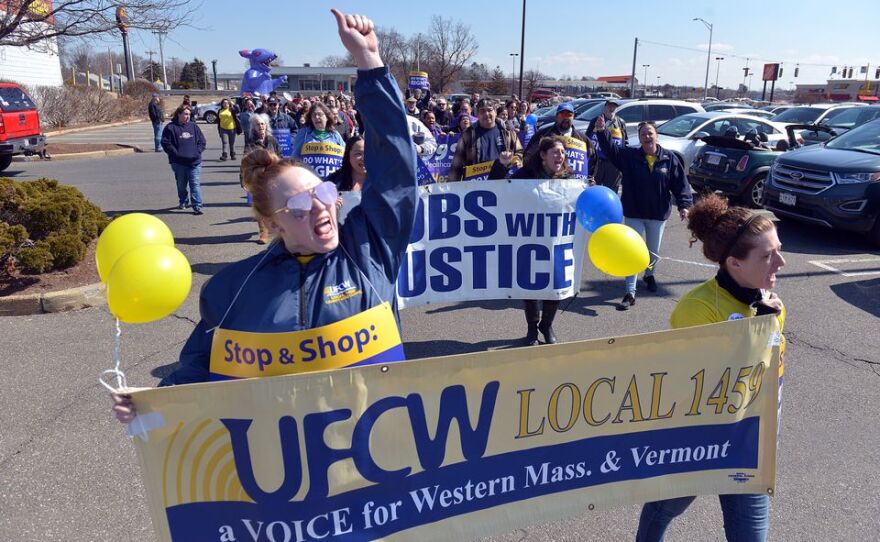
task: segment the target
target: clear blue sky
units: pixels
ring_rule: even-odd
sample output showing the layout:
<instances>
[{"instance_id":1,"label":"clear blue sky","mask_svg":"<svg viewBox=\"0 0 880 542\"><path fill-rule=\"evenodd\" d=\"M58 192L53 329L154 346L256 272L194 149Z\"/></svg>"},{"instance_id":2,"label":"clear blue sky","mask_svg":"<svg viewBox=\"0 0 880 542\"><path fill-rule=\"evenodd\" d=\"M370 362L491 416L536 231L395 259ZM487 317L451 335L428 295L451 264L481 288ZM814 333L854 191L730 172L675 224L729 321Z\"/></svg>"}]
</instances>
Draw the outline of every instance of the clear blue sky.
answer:
<instances>
[{"instance_id":1,"label":"clear blue sky","mask_svg":"<svg viewBox=\"0 0 880 542\"><path fill-rule=\"evenodd\" d=\"M537 68L550 75L594 76L628 74L631 70L634 38L698 50L674 48L647 43L639 48L637 78L644 79L644 64L650 64L647 81L678 84L702 86L705 75L709 32L703 24L691 20L698 16L714 24L710 85L715 81L717 55L726 57L720 64L719 85L733 88L742 82L746 56L753 59L748 65L756 68L751 87L760 87L760 66L768 59L784 61L785 71L779 85L786 89L790 83L822 83L829 77L830 65L871 65L870 77L880 62L877 33L880 9L876 0L854 0L839 4L813 0L794 2L653 2L645 9L642 2L619 3L575 0L551 3L528 1L526 20L525 69ZM372 2L308 0L301 2L270 0L251 3L229 0L209 0L193 18L204 30L182 28L171 33L165 47L166 61L172 56L187 60L197 56L209 64L217 58L219 72L244 71L238 50L262 47L275 51L287 65L317 64L326 56L344 54L329 7L366 14L380 26L393 27L407 36L427 30L433 13L467 21L480 46L473 60L511 72L511 52L519 53L522 4L520 0L483 2L452 0L437 2ZM152 34L134 34L132 48L138 54L158 47ZM796 62L801 62L799 78L793 78Z\"/></svg>"}]
</instances>

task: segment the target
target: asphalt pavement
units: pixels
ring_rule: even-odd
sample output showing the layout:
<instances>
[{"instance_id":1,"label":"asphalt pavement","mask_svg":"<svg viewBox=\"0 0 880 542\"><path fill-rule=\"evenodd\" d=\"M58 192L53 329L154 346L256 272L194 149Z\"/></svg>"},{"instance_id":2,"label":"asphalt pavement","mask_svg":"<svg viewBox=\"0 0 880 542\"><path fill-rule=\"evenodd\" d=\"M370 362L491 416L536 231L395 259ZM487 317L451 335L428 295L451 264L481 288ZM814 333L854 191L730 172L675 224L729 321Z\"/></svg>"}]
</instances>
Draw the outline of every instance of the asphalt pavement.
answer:
<instances>
[{"instance_id":1,"label":"asphalt pavement","mask_svg":"<svg viewBox=\"0 0 880 542\"><path fill-rule=\"evenodd\" d=\"M880 253L858 236L782 221L778 227L788 265L780 273L778 292L788 308L786 369L776 494L771 503L771 539L777 541L872 541L880 539L880 435L876 413L880 398ZM70 541L153 540L135 449L111 415L108 393L96 382L99 372L111 367L115 325L104 307L75 312L0 318L0 511L0 540L29 541L63 540ZM50 177L75 186L108 213L149 212L167 222L194 269L193 292L175 315L151 324L123 326L122 338L123 367L132 386L152 386L168 370L198 318L197 293L202 283L228 263L259 252L256 227L239 186L237 162L219 162L219 140L214 126L200 124L209 141L203 168L204 216L177 210L174 180L164 155L151 152L95 160L15 163L4 174L20 180ZM660 288L655 295L640 290L636 307L625 313L613 308L623 293L623 281L604 276L588 264L582 276L583 290L557 318L557 335L567 341L664 330L678 297L716 272L695 247L689 249L687 229L675 218L667 225L657 276ZM516 302L501 301L429 306L402 311L403 339L409 359L501 348L516 342L526 332L523 314ZM640 507L635 505L583 514L563 521L530 526L492 539L506 541L633 540ZM667 540L723 540L722 520L716 497L703 496L671 526ZM125 143L151 142L151 127L147 123L76 136Z\"/></svg>"}]
</instances>

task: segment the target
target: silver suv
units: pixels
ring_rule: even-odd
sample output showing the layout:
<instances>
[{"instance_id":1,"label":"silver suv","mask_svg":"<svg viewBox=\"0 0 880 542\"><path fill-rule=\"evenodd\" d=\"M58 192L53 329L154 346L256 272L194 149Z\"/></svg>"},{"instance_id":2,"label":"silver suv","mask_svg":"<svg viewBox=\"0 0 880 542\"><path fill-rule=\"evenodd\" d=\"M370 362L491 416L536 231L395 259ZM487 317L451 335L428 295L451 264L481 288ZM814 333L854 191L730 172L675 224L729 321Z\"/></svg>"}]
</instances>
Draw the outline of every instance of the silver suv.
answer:
<instances>
[{"instance_id":1,"label":"silver suv","mask_svg":"<svg viewBox=\"0 0 880 542\"><path fill-rule=\"evenodd\" d=\"M691 113L703 112L704 108L700 104L678 100L656 99L628 99L619 101L620 105L616 111L616 115L625 121L628 133L633 134L639 123L647 121L653 122L659 125L678 116ZM577 116L574 124L575 128L582 131L586 131L591 120L601 114L605 105L603 101Z\"/></svg>"}]
</instances>

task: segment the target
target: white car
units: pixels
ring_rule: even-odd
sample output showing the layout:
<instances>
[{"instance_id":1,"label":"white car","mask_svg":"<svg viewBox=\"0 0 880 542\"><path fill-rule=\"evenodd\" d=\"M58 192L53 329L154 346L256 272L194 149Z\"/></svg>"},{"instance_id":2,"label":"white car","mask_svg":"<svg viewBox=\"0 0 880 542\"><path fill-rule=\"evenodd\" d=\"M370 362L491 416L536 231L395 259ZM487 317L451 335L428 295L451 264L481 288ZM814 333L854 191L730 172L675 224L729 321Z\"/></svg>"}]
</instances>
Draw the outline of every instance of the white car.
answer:
<instances>
[{"instance_id":1,"label":"white car","mask_svg":"<svg viewBox=\"0 0 880 542\"><path fill-rule=\"evenodd\" d=\"M767 120L771 120L775 115L775 113L768 111L758 109L740 108L732 108L723 110L723 112L729 113L746 115L764 119Z\"/></svg>"},{"instance_id":2,"label":"white car","mask_svg":"<svg viewBox=\"0 0 880 542\"><path fill-rule=\"evenodd\" d=\"M722 136L736 128L737 136L742 137L752 129L767 136L767 144L772 147L779 141L787 138L783 127L771 121L744 114L731 113L724 111L715 111L684 115L671 120L657 128L659 146L680 155L686 172L697 155L699 148L706 144L701 139L709 135ZM629 146L640 146L637 134L628 139Z\"/></svg>"},{"instance_id":3,"label":"white car","mask_svg":"<svg viewBox=\"0 0 880 542\"><path fill-rule=\"evenodd\" d=\"M827 103L823 104L816 104L792 107L778 114L774 117L773 121L782 125L797 124L817 124L823 121L827 122L848 109L855 107L867 107L867 104L851 103Z\"/></svg>"},{"instance_id":4,"label":"white car","mask_svg":"<svg viewBox=\"0 0 880 542\"><path fill-rule=\"evenodd\" d=\"M630 100L620 100L615 115L625 121L628 134L634 134L640 122L649 121L659 125L679 116L704 111L703 107L699 104L678 100L656 99L632 99ZM574 128L586 133L590 120L602 113L605 103L600 102L577 116L574 122Z\"/></svg>"}]
</instances>

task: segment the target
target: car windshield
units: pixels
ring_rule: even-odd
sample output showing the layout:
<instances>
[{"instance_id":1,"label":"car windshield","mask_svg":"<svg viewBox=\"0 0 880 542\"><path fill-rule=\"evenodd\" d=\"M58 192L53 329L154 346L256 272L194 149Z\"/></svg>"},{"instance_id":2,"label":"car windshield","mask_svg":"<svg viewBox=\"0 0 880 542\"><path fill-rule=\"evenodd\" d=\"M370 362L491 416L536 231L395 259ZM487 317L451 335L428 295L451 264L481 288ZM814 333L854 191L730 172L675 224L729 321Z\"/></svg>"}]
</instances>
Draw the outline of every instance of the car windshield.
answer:
<instances>
[{"instance_id":1,"label":"car windshield","mask_svg":"<svg viewBox=\"0 0 880 542\"><path fill-rule=\"evenodd\" d=\"M693 114L677 117L665 123L657 129L658 134L674 137L684 137L694 129L706 121L704 117Z\"/></svg>"},{"instance_id":2,"label":"car windshield","mask_svg":"<svg viewBox=\"0 0 880 542\"><path fill-rule=\"evenodd\" d=\"M577 120L589 121L601 114L604 109L605 102L599 102L588 108L577 116Z\"/></svg>"},{"instance_id":3,"label":"car windshield","mask_svg":"<svg viewBox=\"0 0 880 542\"><path fill-rule=\"evenodd\" d=\"M773 118L774 122L801 124L808 123L813 123L826 109L815 107L794 107L783 112Z\"/></svg>"},{"instance_id":4,"label":"car windshield","mask_svg":"<svg viewBox=\"0 0 880 542\"><path fill-rule=\"evenodd\" d=\"M863 108L849 108L840 110L836 115L830 114L821 121L821 124L837 128L850 128L863 123L870 119L865 120L866 114L870 115L871 111L867 111Z\"/></svg>"},{"instance_id":5,"label":"car windshield","mask_svg":"<svg viewBox=\"0 0 880 542\"><path fill-rule=\"evenodd\" d=\"M838 137L830 141L826 145L827 148L862 151L876 154L880 154L880 121L874 121L853 129Z\"/></svg>"}]
</instances>

